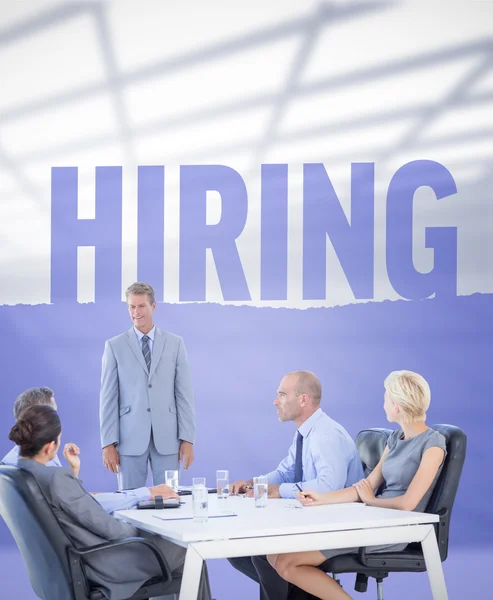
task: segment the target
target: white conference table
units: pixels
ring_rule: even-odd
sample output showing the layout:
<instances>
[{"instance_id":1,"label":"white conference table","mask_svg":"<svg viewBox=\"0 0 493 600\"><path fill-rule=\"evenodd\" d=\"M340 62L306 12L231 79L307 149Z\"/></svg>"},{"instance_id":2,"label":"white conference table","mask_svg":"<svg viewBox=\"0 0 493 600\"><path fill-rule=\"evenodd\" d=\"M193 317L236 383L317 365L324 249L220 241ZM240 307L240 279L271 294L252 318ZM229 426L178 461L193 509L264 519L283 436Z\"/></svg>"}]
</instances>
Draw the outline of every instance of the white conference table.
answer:
<instances>
[{"instance_id":1,"label":"white conference table","mask_svg":"<svg viewBox=\"0 0 493 600\"><path fill-rule=\"evenodd\" d=\"M191 600L197 597L203 560L235 557L386 544L421 542L432 594L434 600L448 600L447 592L433 524L440 519L437 515L371 507L358 503L308 507L298 509L286 506L298 504L295 500L269 499L267 508L255 508L253 499L235 496L227 499L227 508L238 516L214 518L210 516L207 523L194 523L191 518L192 514L191 496L181 497L185 504L178 509L158 510L128 510L116 512L115 516L143 530L157 534L187 549L182 583L180 593L180 600ZM209 515L219 514L216 494L209 494ZM156 517L165 514L172 520L162 520Z\"/></svg>"}]
</instances>

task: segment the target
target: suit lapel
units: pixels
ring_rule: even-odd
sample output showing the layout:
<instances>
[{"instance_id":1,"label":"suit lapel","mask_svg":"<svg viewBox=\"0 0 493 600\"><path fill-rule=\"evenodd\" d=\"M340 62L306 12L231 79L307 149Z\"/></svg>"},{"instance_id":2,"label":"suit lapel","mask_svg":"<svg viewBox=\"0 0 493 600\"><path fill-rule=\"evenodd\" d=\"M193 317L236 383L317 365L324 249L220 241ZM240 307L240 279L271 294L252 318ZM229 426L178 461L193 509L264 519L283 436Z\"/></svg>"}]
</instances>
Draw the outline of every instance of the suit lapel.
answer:
<instances>
[{"instance_id":1,"label":"suit lapel","mask_svg":"<svg viewBox=\"0 0 493 600\"><path fill-rule=\"evenodd\" d=\"M130 347L134 353L139 363L147 375L148 371L147 366L140 346L137 337L133 328L132 328L127 332L126 337L127 341ZM152 371L152 361L151 363L151 373Z\"/></svg>"},{"instance_id":2,"label":"suit lapel","mask_svg":"<svg viewBox=\"0 0 493 600\"><path fill-rule=\"evenodd\" d=\"M153 348L151 359L151 367L149 375L149 379L152 377L159 362L165 346L166 338L165 334L160 330L156 327L154 339L154 343Z\"/></svg>"}]
</instances>

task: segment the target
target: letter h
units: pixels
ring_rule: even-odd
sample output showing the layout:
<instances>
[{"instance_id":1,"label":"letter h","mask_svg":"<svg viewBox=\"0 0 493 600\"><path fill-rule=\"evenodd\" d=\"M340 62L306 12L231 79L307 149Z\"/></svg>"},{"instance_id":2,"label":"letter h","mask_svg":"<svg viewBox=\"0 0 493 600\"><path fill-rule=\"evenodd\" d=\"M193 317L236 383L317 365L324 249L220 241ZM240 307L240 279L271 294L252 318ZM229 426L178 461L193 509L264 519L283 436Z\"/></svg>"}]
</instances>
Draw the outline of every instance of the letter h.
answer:
<instances>
[{"instance_id":1,"label":"letter h","mask_svg":"<svg viewBox=\"0 0 493 600\"><path fill-rule=\"evenodd\" d=\"M121 301L122 269L122 167L96 167L96 206L94 219L78 219L78 167L53 167L52 171L51 194L51 303L66 301L73 302L77 301L78 247L95 246L95 300L106 300Z\"/></svg>"}]
</instances>

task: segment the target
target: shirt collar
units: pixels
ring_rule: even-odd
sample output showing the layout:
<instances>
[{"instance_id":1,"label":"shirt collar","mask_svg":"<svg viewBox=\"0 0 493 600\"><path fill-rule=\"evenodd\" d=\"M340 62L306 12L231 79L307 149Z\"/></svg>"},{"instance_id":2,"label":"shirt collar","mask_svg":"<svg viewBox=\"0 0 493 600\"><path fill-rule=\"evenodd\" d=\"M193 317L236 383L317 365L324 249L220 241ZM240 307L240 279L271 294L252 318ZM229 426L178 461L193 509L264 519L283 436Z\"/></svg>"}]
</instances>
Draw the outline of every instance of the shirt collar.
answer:
<instances>
[{"instance_id":1,"label":"shirt collar","mask_svg":"<svg viewBox=\"0 0 493 600\"><path fill-rule=\"evenodd\" d=\"M311 430L315 424L318 419L322 416L323 412L320 407L298 428L298 432L305 438Z\"/></svg>"},{"instance_id":2,"label":"shirt collar","mask_svg":"<svg viewBox=\"0 0 493 600\"><path fill-rule=\"evenodd\" d=\"M134 330L137 336L139 342L141 342L142 338L146 335L149 337L152 342L154 342L155 332L156 329L155 326L146 334L145 335L134 326Z\"/></svg>"}]
</instances>

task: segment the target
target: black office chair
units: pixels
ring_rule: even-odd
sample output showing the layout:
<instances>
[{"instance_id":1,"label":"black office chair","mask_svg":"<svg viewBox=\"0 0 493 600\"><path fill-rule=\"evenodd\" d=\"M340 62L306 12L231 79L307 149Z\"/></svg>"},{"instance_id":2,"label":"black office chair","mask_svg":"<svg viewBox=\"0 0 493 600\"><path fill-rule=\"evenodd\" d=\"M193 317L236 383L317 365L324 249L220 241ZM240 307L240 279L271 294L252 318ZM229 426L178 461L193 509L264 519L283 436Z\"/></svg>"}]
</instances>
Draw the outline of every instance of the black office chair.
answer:
<instances>
[{"instance_id":1,"label":"black office chair","mask_svg":"<svg viewBox=\"0 0 493 600\"><path fill-rule=\"evenodd\" d=\"M90 582L85 575L84 557L97 553L103 562L105 550L126 545L136 545L149 548L156 558L161 569L161 575L148 580L129 600L147 600L151 597L179 592L180 579L173 579L167 561L158 547L150 541L139 537L128 538L79 549L74 547L60 525L31 472L12 466L0 465L0 513L10 530L23 557L34 592L41 600L106 600L102 589Z\"/></svg>"},{"instance_id":2,"label":"black office chair","mask_svg":"<svg viewBox=\"0 0 493 600\"><path fill-rule=\"evenodd\" d=\"M420 543L411 543L401 552L375 553L366 553L365 548L360 548L358 554L340 555L327 560L319 568L335 575L345 573L356 573L355 591L366 592L369 576L377 580L377 600L383 600L383 580L391 572L424 572L426 567ZM442 562L447 558L448 553L449 531L451 514L462 471L466 453L466 434L456 426L439 424L429 426L444 435L446 440L447 454L443 468L430 500L424 512L440 515L440 520L435 526L440 555ZM378 463L391 431L384 429L369 429L359 433L356 439L356 444L367 475Z\"/></svg>"}]
</instances>

